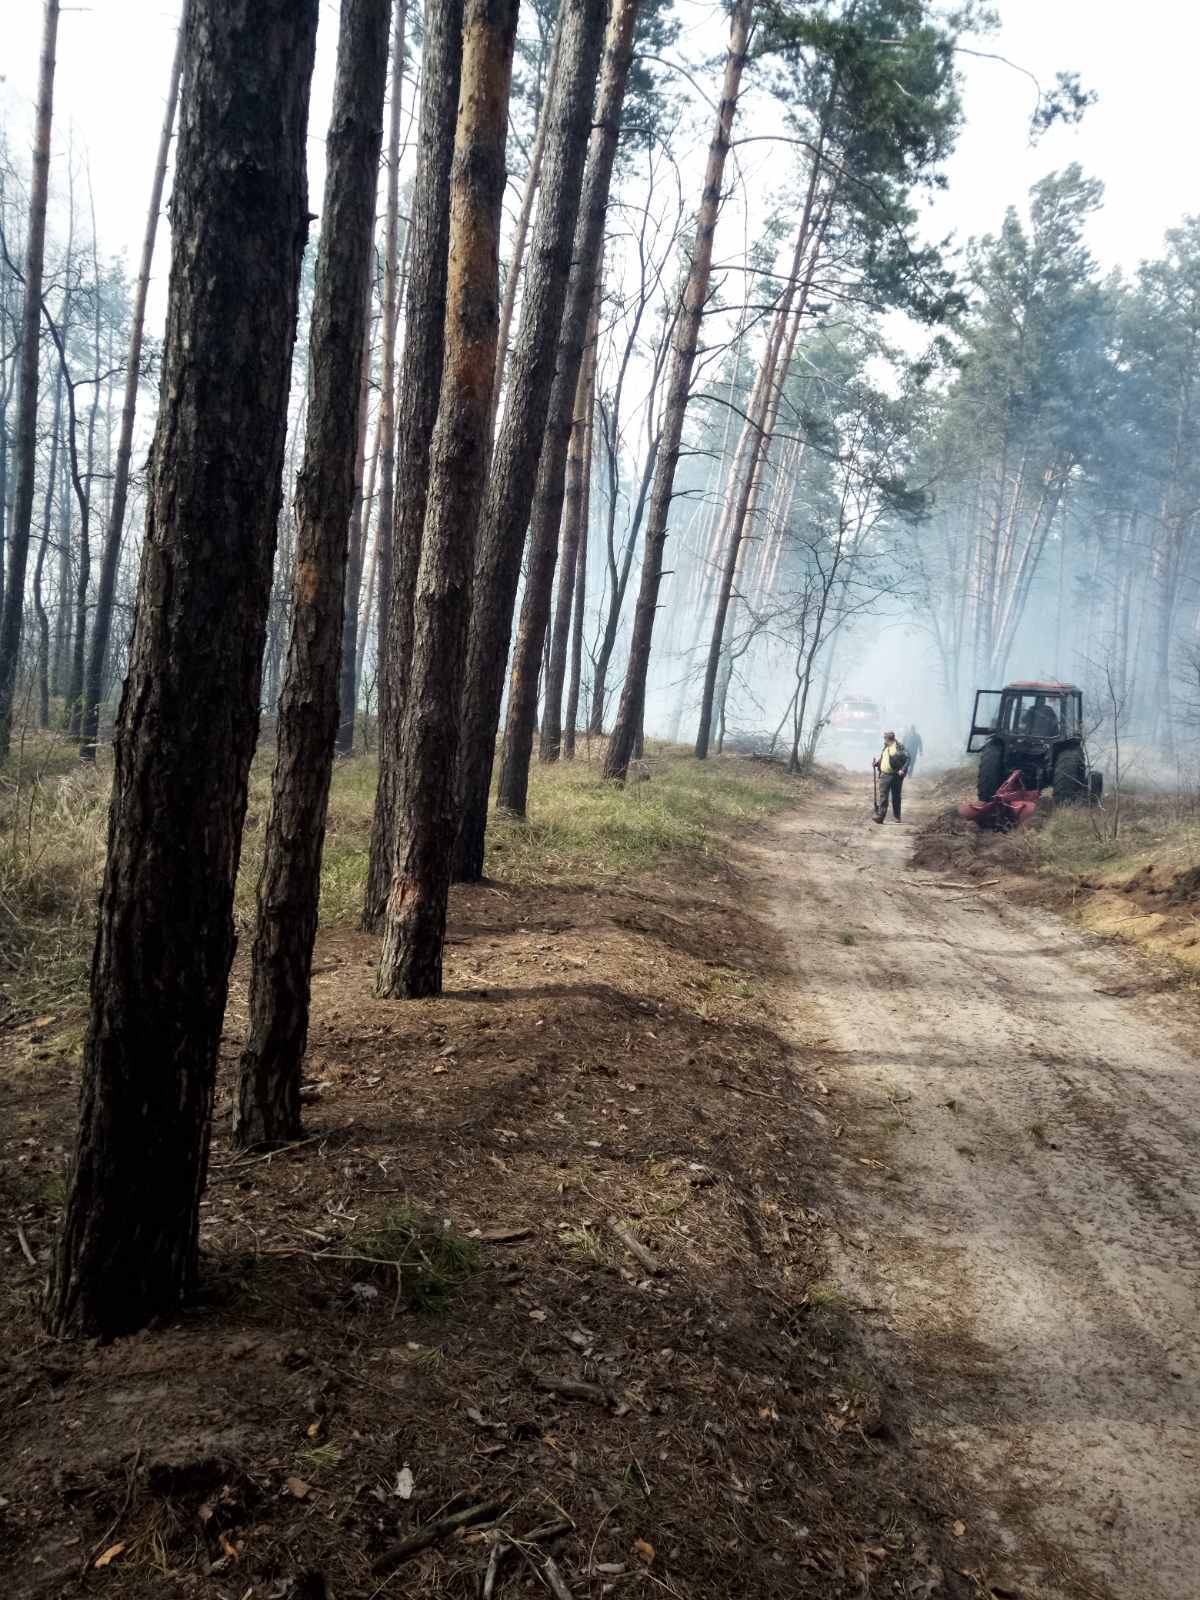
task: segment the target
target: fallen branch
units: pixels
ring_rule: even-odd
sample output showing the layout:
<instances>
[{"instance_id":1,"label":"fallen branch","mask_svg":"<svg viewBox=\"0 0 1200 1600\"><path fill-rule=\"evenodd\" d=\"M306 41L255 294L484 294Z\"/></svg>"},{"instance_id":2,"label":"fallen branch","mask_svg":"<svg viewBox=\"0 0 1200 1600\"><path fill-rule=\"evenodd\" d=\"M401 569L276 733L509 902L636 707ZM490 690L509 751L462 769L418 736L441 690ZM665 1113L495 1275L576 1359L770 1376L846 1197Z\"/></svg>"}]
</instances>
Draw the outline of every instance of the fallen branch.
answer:
<instances>
[{"instance_id":1,"label":"fallen branch","mask_svg":"<svg viewBox=\"0 0 1200 1600\"><path fill-rule=\"evenodd\" d=\"M624 1227L616 1217L610 1217L607 1225L613 1234L638 1261L651 1276L662 1275L667 1269L657 1259L633 1234L630 1230Z\"/></svg>"},{"instance_id":2,"label":"fallen branch","mask_svg":"<svg viewBox=\"0 0 1200 1600\"><path fill-rule=\"evenodd\" d=\"M327 1137L325 1134L315 1134L299 1140L287 1142L276 1146L260 1154L234 1159L214 1165L213 1170L218 1172L229 1171L239 1171L251 1165L297 1150Z\"/></svg>"},{"instance_id":3,"label":"fallen branch","mask_svg":"<svg viewBox=\"0 0 1200 1600\"><path fill-rule=\"evenodd\" d=\"M482 1586L482 1600L493 1600L501 1562L508 1553L511 1547L497 1540L492 1546Z\"/></svg>"},{"instance_id":4,"label":"fallen branch","mask_svg":"<svg viewBox=\"0 0 1200 1600\"><path fill-rule=\"evenodd\" d=\"M39 1266L22 1227L19 1223L16 1227L17 1238L22 1252L28 1264L35 1269Z\"/></svg>"},{"instance_id":5,"label":"fallen branch","mask_svg":"<svg viewBox=\"0 0 1200 1600\"><path fill-rule=\"evenodd\" d=\"M376 1576L384 1575L415 1555L461 1529L496 1518L506 1509L507 1501L497 1500L478 1504L431 1522L383 1552L372 1564L371 1571Z\"/></svg>"},{"instance_id":6,"label":"fallen branch","mask_svg":"<svg viewBox=\"0 0 1200 1600\"><path fill-rule=\"evenodd\" d=\"M908 885L926 888L934 888L948 890L961 890L974 891L999 884L1000 878L973 883L966 883L941 880L908 880Z\"/></svg>"},{"instance_id":7,"label":"fallen branch","mask_svg":"<svg viewBox=\"0 0 1200 1600\"><path fill-rule=\"evenodd\" d=\"M483 1582L481 1600L493 1600L502 1567L507 1558L514 1553L524 1553L523 1547L549 1542L574 1530L575 1524L565 1519L560 1519L538 1526L521 1536L499 1531L493 1543Z\"/></svg>"},{"instance_id":8,"label":"fallen branch","mask_svg":"<svg viewBox=\"0 0 1200 1600\"><path fill-rule=\"evenodd\" d=\"M544 1524L539 1525L527 1533L520 1536L518 1541L515 1536L508 1536L516 1542L530 1544L547 1543L575 1530L575 1524L564 1517Z\"/></svg>"},{"instance_id":9,"label":"fallen branch","mask_svg":"<svg viewBox=\"0 0 1200 1600\"><path fill-rule=\"evenodd\" d=\"M743 1085L732 1085L738 1092L765 1099L795 1109L793 1103L779 1096L763 1091L753 1089Z\"/></svg>"},{"instance_id":10,"label":"fallen branch","mask_svg":"<svg viewBox=\"0 0 1200 1600\"><path fill-rule=\"evenodd\" d=\"M558 1566L551 1556L546 1556L542 1571L551 1593L555 1596L555 1600L573 1600L572 1592L567 1585Z\"/></svg>"},{"instance_id":11,"label":"fallen branch","mask_svg":"<svg viewBox=\"0 0 1200 1600\"><path fill-rule=\"evenodd\" d=\"M589 1382L562 1377L535 1375L534 1380L535 1387L545 1392L552 1393L564 1398L586 1401L607 1408L615 1408L617 1402L612 1394L600 1386Z\"/></svg>"}]
</instances>

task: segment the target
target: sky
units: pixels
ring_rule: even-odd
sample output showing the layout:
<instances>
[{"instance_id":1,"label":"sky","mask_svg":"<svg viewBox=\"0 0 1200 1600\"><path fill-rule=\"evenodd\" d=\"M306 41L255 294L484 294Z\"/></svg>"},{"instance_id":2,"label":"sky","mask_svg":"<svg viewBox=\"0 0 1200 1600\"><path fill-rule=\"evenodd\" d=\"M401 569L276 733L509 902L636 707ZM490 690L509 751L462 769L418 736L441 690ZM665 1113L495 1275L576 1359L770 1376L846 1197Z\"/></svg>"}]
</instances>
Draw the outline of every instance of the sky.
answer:
<instances>
[{"instance_id":1,"label":"sky","mask_svg":"<svg viewBox=\"0 0 1200 1600\"><path fill-rule=\"evenodd\" d=\"M961 237L996 229L1008 204L1021 205L1031 182L1074 159L1106 184L1106 205L1091 222L1090 243L1102 266L1132 269L1139 259L1158 252L1164 230L1200 204L1185 156L1194 146L1194 57L1200 26L1176 0L1145 0L1135 16L1111 0L998 0L1000 32L977 41L979 49L1007 57L1014 65L962 56L967 125L946 170L949 186L929 210L926 225L933 238L954 230ZM61 171L69 143L89 160L103 250L135 256L141 234L178 10L169 0L92 0L82 7L65 7L60 21L54 147ZM0 42L0 115L15 145L28 141L35 92L42 9L41 0L0 0L5 16ZM1027 135L1036 89L1020 66L1049 86L1059 68L1075 70L1100 99L1077 129L1056 129L1031 149ZM335 0L322 0L317 74L313 95L310 189L319 197L322 140L331 89L337 15ZM686 27L679 54L711 50L719 25L709 0L679 0Z\"/></svg>"}]
</instances>

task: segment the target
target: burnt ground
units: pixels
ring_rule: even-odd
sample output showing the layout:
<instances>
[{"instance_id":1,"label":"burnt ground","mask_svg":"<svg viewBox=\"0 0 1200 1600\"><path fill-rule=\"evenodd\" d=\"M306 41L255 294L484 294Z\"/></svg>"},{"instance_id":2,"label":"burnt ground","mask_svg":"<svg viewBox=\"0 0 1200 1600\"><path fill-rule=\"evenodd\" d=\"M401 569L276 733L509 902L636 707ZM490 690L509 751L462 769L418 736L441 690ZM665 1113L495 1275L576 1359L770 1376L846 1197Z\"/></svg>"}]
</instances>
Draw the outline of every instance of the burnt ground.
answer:
<instances>
[{"instance_id":1,"label":"burnt ground","mask_svg":"<svg viewBox=\"0 0 1200 1600\"><path fill-rule=\"evenodd\" d=\"M790 994L785 1021L774 993L788 960L778 927L743 870L705 856L678 860L637 882L523 889L495 882L455 894L444 999L396 1006L372 998L374 941L343 929L323 934L316 959L307 1142L266 1157L237 1157L228 1144L230 1093L245 1004L245 963L235 969L203 1232L203 1276L196 1302L172 1325L101 1349L50 1342L36 1318L74 1120L81 1021L78 1011L28 1018L0 1035L0 1253L5 1334L0 1357L0 1579L9 1597L190 1595L267 1600L433 1595L905 1597L995 1595L961 1495L913 1445L910 1404L829 1279L828 1156L841 1127L830 1096L823 1024ZM396 1564L397 1542L461 1510L477 1522Z\"/></svg>"}]
</instances>

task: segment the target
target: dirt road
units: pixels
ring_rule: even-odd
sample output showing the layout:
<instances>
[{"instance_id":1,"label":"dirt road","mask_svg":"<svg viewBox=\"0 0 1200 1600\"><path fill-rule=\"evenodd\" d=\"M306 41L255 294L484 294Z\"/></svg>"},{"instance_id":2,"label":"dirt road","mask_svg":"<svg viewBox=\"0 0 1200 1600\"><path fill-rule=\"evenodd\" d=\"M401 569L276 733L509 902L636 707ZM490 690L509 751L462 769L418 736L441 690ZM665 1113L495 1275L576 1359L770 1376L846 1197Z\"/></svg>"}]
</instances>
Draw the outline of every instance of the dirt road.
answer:
<instances>
[{"instance_id":1,"label":"dirt road","mask_svg":"<svg viewBox=\"0 0 1200 1600\"><path fill-rule=\"evenodd\" d=\"M1011 1557L1012 1581L1022 1595L1174 1600L1200 1596L1200 1067L1187 1013L1167 997L1131 994L1150 976L1138 957L1086 937L1055 916L998 898L999 891L963 892L907 865L914 830L931 810L918 779L906 799L906 822L874 827L859 794L830 791L778 826L758 854L794 975L789 1004L804 1071L829 1088L827 1125L840 1176L831 1207L845 1243L838 1275L873 1339L920 1398L921 1448L944 1460L955 1451Z\"/></svg>"}]
</instances>

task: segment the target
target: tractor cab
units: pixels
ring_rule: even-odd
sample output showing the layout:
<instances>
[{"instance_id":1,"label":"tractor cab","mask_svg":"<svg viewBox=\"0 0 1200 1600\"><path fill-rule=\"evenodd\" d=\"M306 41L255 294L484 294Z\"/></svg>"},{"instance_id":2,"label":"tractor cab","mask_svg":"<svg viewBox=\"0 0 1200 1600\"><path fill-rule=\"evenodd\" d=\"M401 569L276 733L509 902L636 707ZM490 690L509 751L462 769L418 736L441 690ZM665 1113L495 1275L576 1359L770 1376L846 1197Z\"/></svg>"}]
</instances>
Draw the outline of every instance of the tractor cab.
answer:
<instances>
[{"instance_id":1,"label":"tractor cab","mask_svg":"<svg viewBox=\"0 0 1200 1600\"><path fill-rule=\"evenodd\" d=\"M1011 772L1020 772L1024 787L1036 791L1052 786L1057 803L1070 803L1100 796L1101 775L1089 772L1084 744L1081 690L1061 682L1014 682L1000 690L977 690L967 751L980 754L978 793L980 800L990 800Z\"/></svg>"}]
</instances>

